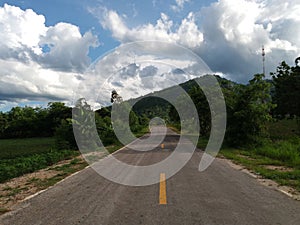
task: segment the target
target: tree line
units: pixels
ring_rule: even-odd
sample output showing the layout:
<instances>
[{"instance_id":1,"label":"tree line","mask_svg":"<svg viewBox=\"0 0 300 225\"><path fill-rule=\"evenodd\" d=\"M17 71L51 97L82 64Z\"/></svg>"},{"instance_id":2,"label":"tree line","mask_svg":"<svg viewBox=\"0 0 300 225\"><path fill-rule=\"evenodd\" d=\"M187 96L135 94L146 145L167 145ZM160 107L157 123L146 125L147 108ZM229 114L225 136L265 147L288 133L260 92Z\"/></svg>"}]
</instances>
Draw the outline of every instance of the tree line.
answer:
<instances>
[{"instance_id":1,"label":"tree line","mask_svg":"<svg viewBox=\"0 0 300 225\"><path fill-rule=\"evenodd\" d=\"M54 135L56 129L61 123L61 121L72 116L71 108L67 107L64 103L58 102L50 102L46 108L38 107L31 107L27 106L23 107L13 107L10 111L6 112L0 112L0 138L19 138L42 137L49 137Z\"/></svg>"},{"instance_id":2,"label":"tree line","mask_svg":"<svg viewBox=\"0 0 300 225\"><path fill-rule=\"evenodd\" d=\"M293 119L297 121L298 125L298 130L294 133L300 135L300 68L297 64L294 66L290 66L284 61L277 67L276 72L271 73L273 80L266 80L264 74L257 74L246 84L238 84L217 76L216 76L222 89L226 104L227 116L227 126L225 140L225 144L234 147L252 146L261 145L264 139L268 137L267 123L282 119ZM211 126L211 115L209 105L203 92L199 86L188 81L185 86L197 109L199 115L200 131L202 136L209 137ZM174 107L170 106L169 115L170 120L175 124L179 125L179 117Z\"/></svg>"},{"instance_id":3,"label":"tree line","mask_svg":"<svg viewBox=\"0 0 300 225\"><path fill-rule=\"evenodd\" d=\"M73 109L60 102L50 102L46 108L38 107L31 107L27 106L23 107L13 107L9 112L0 112L0 139L19 138L46 137L55 137L56 141L56 147L60 149L76 149L77 145L73 133L74 118L72 120L72 110L84 110L85 113L93 113L93 117L92 118L96 125L100 137L104 144L108 145L116 143L117 139L114 133L111 121L111 107L104 107L94 113L90 107L84 99L79 99ZM131 110L129 120L131 129L133 132L137 132L148 125L149 120L143 116L138 116Z\"/></svg>"},{"instance_id":4,"label":"tree line","mask_svg":"<svg viewBox=\"0 0 300 225\"><path fill-rule=\"evenodd\" d=\"M227 116L227 120L226 143L235 147L240 146L260 144L262 137L267 137L267 122L274 120L287 118L300 120L300 68L297 64L294 66L289 66L284 60L271 75L273 80L266 80L263 74L257 74L246 84L238 84L223 78L216 76L222 89L226 104ZM46 108L36 107L15 107L7 112L0 112L0 138L14 138L47 137L54 136L56 137L59 148L76 148L76 144L73 133L72 124L72 109L61 102L50 102ZM160 92L158 92L144 97L134 105L130 113L130 127L133 132L137 132L146 127L152 118L157 116L165 119L167 123L180 127L180 120L175 108L165 100L158 98ZM196 83L194 79L181 85L183 89L187 91L194 103L198 112L201 135L208 138L211 127L210 121L211 115L208 103L204 94L200 87ZM117 142L111 121L111 107L105 107L96 111L93 118L95 122L101 140L107 145ZM75 107L83 109L87 111L91 111L89 105L84 101L78 101ZM176 100L180 102L180 95ZM123 103L128 104L133 100ZM164 93L169 90L163 90Z\"/></svg>"}]
</instances>

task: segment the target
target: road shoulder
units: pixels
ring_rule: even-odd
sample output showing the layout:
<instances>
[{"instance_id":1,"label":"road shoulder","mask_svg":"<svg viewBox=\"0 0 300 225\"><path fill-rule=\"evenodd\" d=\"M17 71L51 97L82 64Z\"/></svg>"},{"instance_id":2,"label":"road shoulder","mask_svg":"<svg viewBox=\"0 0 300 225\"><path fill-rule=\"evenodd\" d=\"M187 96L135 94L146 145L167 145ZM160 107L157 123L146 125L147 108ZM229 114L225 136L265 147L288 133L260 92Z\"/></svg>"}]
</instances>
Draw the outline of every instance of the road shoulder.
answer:
<instances>
[{"instance_id":1,"label":"road shoulder","mask_svg":"<svg viewBox=\"0 0 300 225\"><path fill-rule=\"evenodd\" d=\"M240 171L247 174L251 177L257 180L260 184L272 189L274 189L286 195L295 200L300 201L300 192L293 188L288 186L282 185L281 185L273 180L264 178L260 175L248 169L244 166L224 157L222 155L217 158L222 162L228 164L228 165L236 170Z\"/></svg>"}]
</instances>

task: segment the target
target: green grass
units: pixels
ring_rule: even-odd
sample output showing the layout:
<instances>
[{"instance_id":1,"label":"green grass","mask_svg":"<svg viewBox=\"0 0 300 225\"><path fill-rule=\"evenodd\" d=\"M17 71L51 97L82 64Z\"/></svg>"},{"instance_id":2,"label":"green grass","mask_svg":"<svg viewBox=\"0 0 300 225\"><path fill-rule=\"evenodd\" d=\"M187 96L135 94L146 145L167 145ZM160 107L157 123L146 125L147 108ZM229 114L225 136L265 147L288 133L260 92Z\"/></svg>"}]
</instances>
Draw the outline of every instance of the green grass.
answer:
<instances>
[{"instance_id":1,"label":"green grass","mask_svg":"<svg viewBox=\"0 0 300 225\"><path fill-rule=\"evenodd\" d=\"M21 191L28 190L28 188L26 187L21 187L17 186L19 187L13 188L9 187L3 188L3 191L7 191L10 193L6 194L6 197L9 197L14 196L21 192Z\"/></svg>"},{"instance_id":2,"label":"green grass","mask_svg":"<svg viewBox=\"0 0 300 225\"><path fill-rule=\"evenodd\" d=\"M39 178L35 178L35 177L29 180L28 179L28 184L32 184L38 188L39 190L44 189L50 186L52 186L63 179L72 174L83 169L87 166L87 163L84 161L80 159L76 158L74 158L70 163L59 166L58 166L51 168L50 169L50 170L54 170L59 172L58 174L52 177L43 179Z\"/></svg>"},{"instance_id":3,"label":"green grass","mask_svg":"<svg viewBox=\"0 0 300 225\"><path fill-rule=\"evenodd\" d=\"M69 159L80 154L80 151L64 150L56 150L54 146L55 146L55 138L29 138L27 139L0 139L0 182L4 182L12 178L20 176L24 174L33 172L37 170L43 169L65 159ZM116 140L114 144L106 147L109 152L111 153L124 146ZM148 132L148 127L134 133L138 138ZM65 168L61 168L64 173L71 173L76 171L70 167L66 166ZM72 164L76 164L75 160Z\"/></svg>"},{"instance_id":4,"label":"green grass","mask_svg":"<svg viewBox=\"0 0 300 225\"><path fill-rule=\"evenodd\" d=\"M266 146L259 149L248 150L226 149L222 149L219 153L222 155L238 164L243 165L243 166L266 179L271 179L277 182L281 185L285 185L290 186L300 191L300 169L299 164L297 164L294 158L290 158L291 154L289 151L281 152L278 156L277 152L280 152L280 147L277 148L273 146ZM276 166L286 169L282 171L278 170L270 169L267 167L269 165ZM281 160L282 156L285 160ZM287 153L287 155L284 154Z\"/></svg>"},{"instance_id":5,"label":"green grass","mask_svg":"<svg viewBox=\"0 0 300 225\"><path fill-rule=\"evenodd\" d=\"M270 122L267 125L268 133L270 134L270 138L274 140L279 140L292 138L298 135L299 137L299 124L297 124L297 120L295 119L285 119L281 120Z\"/></svg>"},{"instance_id":6,"label":"green grass","mask_svg":"<svg viewBox=\"0 0 300 225\"><path fill-rule=\"evenodd\" d=\"M208 139L204 137L199 137L198 144L197 143L197 148L203 149L203 151L206 147L208 143Z\"/></svg>"},{"instance_id":7,"label":"green grass","mask_svg":"<svg viewBox=\"0 0 300 225\"><path fill-rule=\"evenodd\" d=\"M0 182L4 182L12 178L41 169L45 168L59 161L72 158L74 156L79 154L78 151L64 150L55 150L53 146L54 146L54 138L30 138L26 139L0 139Z\"/></svg>"},{"instance_id":8,"label":"green grass","mask_svg":"<svg viewBox=\"0 0 300 225\"><path fill-rule=\"evenodd\" d=\"M79 160L81 159L75 158L70 163L59 166L50 169L62 172L60 176L67 175L77 172L79 168L82 169L87 166L87 163L84 161Z\"/></svg>"},{"instance_id":9,"label":"green grass","mask_svg":"<svg viewBox=\"0 0 300 225\"><path fill-rule=\"evenodd\" d=\"M292 167L299 168L300 170L300 138L292 138L294 139L286 140L281 140L273 142L270 142L261 147L254 149L255 154L267 157L273 159L281 161L284 165Z\"/></svg>"},{"instance_id":10,"label":"green grass","mask_svg":"<svg viewBox=\"0 0 300 225\"><path fill-rule=\"evenodd\" d=\"M19 157L30 156L30 155L43 153L50 152L53 147L55 142L54 138L28 138L26 139L0 139L0 160L5 159L11 159Z\"/></svg>"},{"instance_id":11,"label":"green grass","mask_svg":"<svg viewBox=\"0 0 300 225\"><path fill-rule=\"evenodd\" d=\"M50 178L43 179L37 178L31 181L32 184L40 190L45 189L51 186L52 186L58 182L66 177L66 176L62 174L59 174L55 176Z\"/></svg>"},{"instance_id":12,"label":"green grass","mask_svg":"<svg viewBox=\"0 0 300 225\"><path fill-rule=\"evenodd\" d=\"M262 146L251 149L245 149L247 150L225 148L220 151L220 154L233 161L244 166L255 173L267 179L271 179L282 185L290 186L300 191L300 140L298 126L296 119L286 119L268 123L268 127L269 139L265 139ZM270 165L281 168L282 170L271 169Z\"/></svg>"},{"instance_id":13,"label":"green grass","mask_svg":"<svg viewBox=\"0 0 300 225\"><path fill-rule=\"evenodd\" d=\"M12 178L20 176L24 174L33 172L37 170L43 169L55 163L65 159L69 159L79 154L78 151L65 150L61 150L59 151L55 150L50 152L38 154L34 154L29 156L21 157L22 156L12 159L8 159L0 160L0 182L4 182Z\"/></svg>"}]
</instances>

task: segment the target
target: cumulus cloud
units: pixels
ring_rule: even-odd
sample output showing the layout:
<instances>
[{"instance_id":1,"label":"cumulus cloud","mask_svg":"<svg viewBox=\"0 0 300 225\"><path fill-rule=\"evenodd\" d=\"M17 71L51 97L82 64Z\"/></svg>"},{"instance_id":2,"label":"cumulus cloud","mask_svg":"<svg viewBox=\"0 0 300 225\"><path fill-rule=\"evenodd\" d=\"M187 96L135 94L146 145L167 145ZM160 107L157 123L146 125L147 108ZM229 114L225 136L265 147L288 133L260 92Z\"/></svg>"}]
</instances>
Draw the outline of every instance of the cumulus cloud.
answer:
<instances>
[{"instance_id":1,"label":"cumulus cloud","mask_svg":"<svg viewBox=\"0 0 300 225\"><path fill-rule=\"evenodd\" d=\"M1 73L0 82L0 92L1 100L20 102L28 100L35 101L56 100L71 99L73 90L71 90L77 86L78 82L74 73L68 72L60 72L42 68L38 63L34 62L30 62L30 64L25 64L21 62L17 62L13 60L4 60L0 59L0 75Z\"/></svg>"},{"instance_id":2,"label":"cumulus cloud","mask_svg":"<svg viewBox=\"0 0 300 225\"><path fill-rule=\"evenodd\" d=\"M100 19L102 26L111 31L113 37L123 43L134 41L149 40L157 40L180 44L191 49L204 59L213 71L223 74L236 81L245 82L251 78L253 74L262 72L262 66L261 49L263 44L266 52L266 59L267 73L275 70L276 67L283 59L292 64L296 57L300 55L300 2L296 2L292 0L283 1L279 0L219 0L210 5L189 13L187 17L177 24L166 15L162 13L160 18L153 24L146 24L131 28L123 20L116 11L104 9L103 15ZM178 0L176 5L180 10L187 1L183 0Z\"/></svg>"},{"instance_id":3,"label":"cumulus cloud","mask_svg":"<svg viewBox=\"0 0 300 225\"><path fill-rule=\"evenodd\" d=\"M203 34L199 29L195 21L195 16L193 12L190 12L187 17L182 20L178 27L173 22L166 14L162 13L160 18L156 22L154 25L150 23L132 28L130 29L125 23L118 13L112 10L102 9L103 13L103 16L99 18L103 27L110 30L112 32L112 36L123 43L135 41L153 40L164 41L172 43L177 43L185 46L190 48L194 48L198 47L202 44L203 40ZM98 15L94 9L94 15Z\"/></svg>"},{"instance_id":4,"label":"cumulus cloud","mask_svg":"<svg viewBox=\"0 0 300 225\"><path fill-rule=\"evenodd\" d=\"M262 73L261 64L261 48L264 44L267 55L267 71L271 71L275 69L278 63L283 60L292 61L300 53L299 24L299 8L300 4L293 1L269 1L227 0L220 0L210 6L201 10L201 14L203 18L203 29L205 44L198 52L205 60L209 64L213 70L222 72L229 75L232 79L245 82L255 73Z\"/></svg>"},{"instance_id":5,"label":"cumulus cloud","mask_svg":"<svg viewBox=\"0 0 300 225\"><path fill-rule=\"evenodd\" d=\"M190 49L204 60L214 72L221 74L236 81L245 82L251 78L253 74L262 72L261 46L265 45L267 72L274 71L279 62L285 60L291 65L300 54L300 3L293 0L218 0L207 7L195 9L178 22L162 12L156 22L142 24L133 27L126 23L126 20L115 11L104 8L89 9L100 20L102 27L110 31L113 37L123 44L148 40L175 44L136 43L139 52L132 52L122 46L123 52L114 52L113 57L109 56L105 57L94 65L93 69L87 73L83 73L91 61L88 56L89 48L98 46L97 36L89 32L82 34L77 26L67 23L58 23L51 26L45 26L45 17L36 13L30 9L25 10L6 4L0 8L0 71L0 106L6 102L27 100L56 99L71 99L73 90L81 83L85 84L79 94L93 98L99 88L108 95L99 95L99 99L109 99L109 94L112 88L121 88L127 91L123 97L128 98L163 88L190 79L204 72L194 65L193 60L180 53L184 50L175 45L181 45ZM181 10L188 1L184 0L176 0L176 10ZM158 51L164 55L159 56L155 55Z\"/></svg>"},{"instance_id":6,"label":"cumulus cloud","mask_svg":"<svg viewBox=\"0 0 300 225\"><path fill-rule=\"evenodd\" d=\"M92 106L107 105L110 98L110 92L114 89L125 99L134 98L156 91L179 84L188 80L207 74L212 73L205 63L191 51L186 48L181 47L177 45L164 42L152 41L147 41L143 42L137 42L121 45L112 52L95 62L90 68L85 75L86 79L80 82L76 98L85 97Z\"/></svg>"},{"instance_id":7,"label":"cumulus cloud","mask_svg":"<svg viewBox=\"0 0 300 225\"><path fill-rule=\"evenodd\" d=\"M4 6L0 8L0 27L1 31L0 38L0 47L1 51L0 56L2 59L9 58L14 58L20 61L28 62L29 61L35 61L44 65L48 68L52 68L56 70L69 71L83 71L84 69L90 62L88 55L89 47L95 47L98 45L97 38L91 32L87 32L82 36L78 27L74 25L66 23L60 23L49 27L45 26L45 16L36 14L32 9L23 10L17 7L4 4Z\"/></svg>"},{"instance_id":8,"label":"cumulus cloud","mask_svg":"<svg viewBox=\"0 0 300 225\"><path fill-rule=\"evenodd\" d=\"M40 36L45 35L47 29L44 24L45 24L45 19L43 15L36 14L33 10L29 9L24 11L17 7L4 4L4 7L0 7L0 27L2 32L0 34L1 48L6 48L11 50L18 49L26 47L36 53L41 54L42 52L38 44L40 40Z\"/></svg>"},{"instance_id":9,"label":"cumulus cloud","mask_svg":"<svg viewBox=\"0 0 300 225\"><path fill-rule=\"evenodd\" d=\"M98 46L97 38L90 32L86 32L83 36L81 34L78 27L71 24L65 23L59 23L52 27L48 27L46 34L40 38L39 46L46 47L50 50L41 55L39 60L45 67L52 68L56 70L69 71L77 71L82 72L88 66L90 62L90 58L88 56L89 48Z\"/></svg>"},{"instance_id":10,"label":"cumulus cloud","mask_svg":"<svg viewBox=\"0 0 300 225\"><path fill-rule=\"evenodd\" d=\"M90 62L88 55L89 48L98 46L98 39L90 31L82 35L77 26L66 23L59 23L49 27L45 26L45 16L36 14L32 9L23 10L17 7L5 4L0 10L0 102L13 101L17 102L31 100L55 100L70 99L72 90L78 83L77 77L86 69Z\"/></svg>"},{"instance_id":11,"label":"cumulus cloud","mask_svg":"<svg viewBox=\"0 0 300 225\"><path fill-rule=\"evenodd\" d=\"M147 66L140 71L140 77L148 77L146 76L152 77L156 75L158 71L158 70L155 66L151 65L149 66Z\"/></svg>"}]
</instances>

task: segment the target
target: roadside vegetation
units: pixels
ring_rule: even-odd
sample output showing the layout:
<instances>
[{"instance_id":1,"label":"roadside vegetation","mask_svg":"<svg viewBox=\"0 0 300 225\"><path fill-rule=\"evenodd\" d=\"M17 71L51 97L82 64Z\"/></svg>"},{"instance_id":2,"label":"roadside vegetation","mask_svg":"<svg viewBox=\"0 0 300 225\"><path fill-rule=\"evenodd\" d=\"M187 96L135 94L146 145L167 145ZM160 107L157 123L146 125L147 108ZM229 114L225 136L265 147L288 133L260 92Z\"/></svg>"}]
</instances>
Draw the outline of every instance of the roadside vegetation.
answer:
<instances>
[{"instance_id":1,"label":"roadside vegetation","mask_svg":"<svg viewBox=\"0 0 300 225\"><path fill-rule=\"evenodd\" d=\"M263 178L271 179L277 182L278 184L292 187L300 192L300 137L294 132L297 128L297 121L294 119L285 119L283 120L270 122L268 125L269 134L269 138L265 138L261 145L254 147L245 147L241 148L225 147L221 150L221 154L227 158L230 159L239 164ZM279 127L283 129L276 129Z\"/></svg>"},{"instance_id":2,"label":"roadside vegetation","mask_svg":"<svg viewBox=\"0 0 300 225\"><path fill-rule=\"evenodd\" d=\"M60 162L41 170L39 170L33 173L29 173L22 176L11 179L8 181L0 184L0 203L1 207L0 210L0 214L2 214L9 211L14 204L21 200L38 192L38 191L46 189L48 187L53 185L59 181L72 174L85 168L88 164L79 156L74 158L66 160L60 161Z\"/></svg>"},{"instance_id":3,"label":"roadside vegetation","mask_svg":"<svg viewBox=\"0 0 300 225\"><path fill-rule=\"evenodd\" d=\"M216 76L225 97L227 114L227 130L221 154L226 157L267 178L273 179L283 185L290 185L300 191L300 66L289 66L283 61L272 75L272 80L266 80L263 74L257 74L246 84L238 84L229 80ZM79 99L73 109L60 102L50 102L47 108L15 107L7 112L0 112L0 183L22 175L48 167L62 160L72 160L80 154L73 133L73 126L77 127L88 147L100 146L98 142L89 142L91 135L95 135L94 128L86 125L94 123L97 131L96 135L101 139L102 143L111 153L122 147L114 132L111 119L111 107L105 107L94 112L84 99ZM163 93L168 93L172 87L162 91L153 93L146 96L121 103L119 107L129 108L129 123L131 131L138 137L148 132L149 121L155 117L159 117L165 120L167 124L177 131L181 130L179 114L172 105L158 96ZM193 101L199 114L200 136L197 147L204 149L210 134L211 126L210 122L211 116L209 105L203 92L194 79L180 85L189 95ZM44 183L51 184L82 167L79 167L66 166L59 169L67 172L56 176L49 181L43 180L32 180L33 183L40 184ZM120 125L122 130L122 118L117 117L115 123ZM85 117L72 117L72 110ZM180 106L181 96L174 96ZM85 163L73 161L74 166L79 163L84 167ZM130 110L130 104L135 106ZM124 132L128 129L124 125Z\"/></svg>"},{"instance_id":4,"label":"roadside vegetation","mask_svg":"<svg viewBox=\"0 0 300 225\"><path fill-rule=\"evenodd\" d=\"M223 92L225 98L227 110L227 126L226 135L220 155L232 160L237 163L252 171L263 178L274 180L280 184L290 186L300 191L300 85L300 68L296 63L296 66L290 66L285 62L281 62L277 68L275 73L271 73L273 80L266 80L263 74L256 74L248 84L238 84L222 78L217 77ZM191 81L183 84L194 102L199 114L201 132L201 136L198 141L198 147L205 150L210 132L210 113L209 106L201 89ZM178 114L174 113L175 109L171 107L169 118L172 125L178 128L180 127Z\"/></svg>"},{"instance_id":5,"label":"roadside vegetation","mask_svg":"<svg viewBox=\"0 0 300 225\"><path fill-rule=\"evenodd\" d=\"M277 67L276 72L272 73L274 79L269 83L271 84L269 94L271 97L269 101L266 98L260 98L262 105L266 102L270 102L271 106L265 112L259 110L255 113L262 117L259 121L251 120L252 123L247 123L251 126L260 125L252 135L254 139L250 142L246 141L237 145L227 144L221 152L221 154L244 166L264 178L275 180L281 185L285 185L290 186L300 191L300 125L299 121L300 117L300 66L292 67L283 62ZM267 109L266 104L263 109Z\"/></svg>"},{"instance_id":6,"label":"roadside vegetation","mask_svg":"<svg viewBox=\"0 0 300 225\"><path fill-rule=\"evenodd\" d=\"M29 138L27 139L0 139L0 182L3 182L15 177L41 169L45 168L58 162L62 160L69 159L79 154L78 151L70 150L56 150L54 147L54 138Z\"/></svg>"},{"instance_id":7,"label":"roadside vegetation","mask_svg":"<svg viewBox=\"0 0 300 225\"><path fill-rule=\"evenodd\" d=\"M81 121L82 118L72 118L72 109L59 102L50 102L47 108L15 107L7 112L0 112L0 183L4 182L10 179L48 167L60 161L71 159L80 155L73 132L73 125L78 127L84 139L89 142L93 130L85 124L88 121ZM109 107L93 112L84 99L79 99L74 109L87 116L82 119L88 119L90 123L95 123L98 133L103 145L107 147L107 150L111 153L123 146L114 134L111 119L111 108ZM131 110L129 120L131 129L137 138L148 132L148 119L142 116L138 116Z\"/></svg>"}]
</instances>

